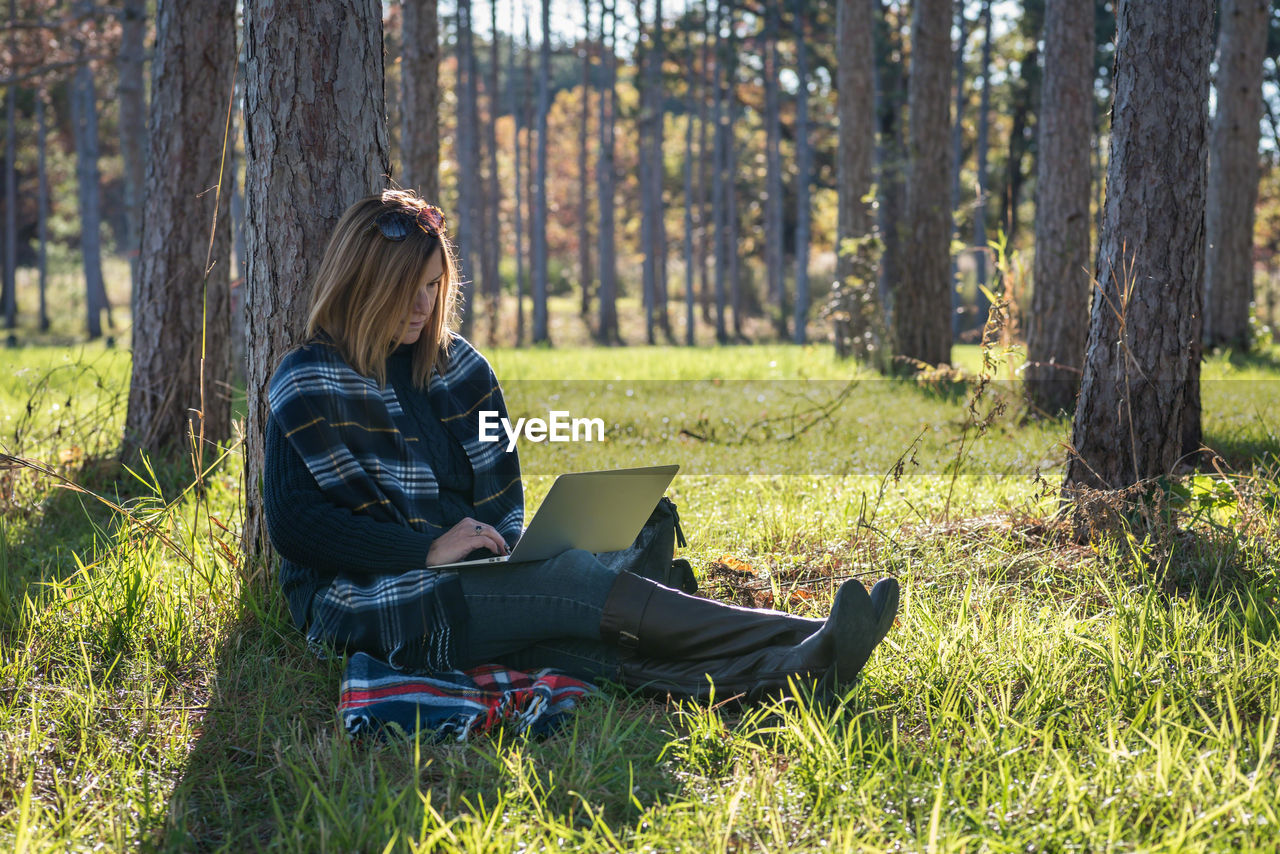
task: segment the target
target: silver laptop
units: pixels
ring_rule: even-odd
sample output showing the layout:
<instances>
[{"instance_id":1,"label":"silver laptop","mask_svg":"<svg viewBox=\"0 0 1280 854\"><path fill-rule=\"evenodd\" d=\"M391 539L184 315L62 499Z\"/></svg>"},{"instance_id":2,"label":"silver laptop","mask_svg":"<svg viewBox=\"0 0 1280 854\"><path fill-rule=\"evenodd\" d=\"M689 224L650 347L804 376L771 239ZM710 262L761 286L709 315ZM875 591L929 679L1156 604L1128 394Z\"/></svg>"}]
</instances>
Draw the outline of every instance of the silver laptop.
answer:
<instances>
[{"instance_id":1,"label":"silver laptop","mask_svg":"<svg viewBox=\"0 0 1280 854\"><path fill-rule=\"evenodd\" d=\"M558 476L525 531L509 554L439 565L434 569L445 569L499 563L515 563L547 560L575 548L596 552L620 550L630 546L648 519L678 470L678 464L627 469L571 473Z\"/></svg>"}]
</instances>

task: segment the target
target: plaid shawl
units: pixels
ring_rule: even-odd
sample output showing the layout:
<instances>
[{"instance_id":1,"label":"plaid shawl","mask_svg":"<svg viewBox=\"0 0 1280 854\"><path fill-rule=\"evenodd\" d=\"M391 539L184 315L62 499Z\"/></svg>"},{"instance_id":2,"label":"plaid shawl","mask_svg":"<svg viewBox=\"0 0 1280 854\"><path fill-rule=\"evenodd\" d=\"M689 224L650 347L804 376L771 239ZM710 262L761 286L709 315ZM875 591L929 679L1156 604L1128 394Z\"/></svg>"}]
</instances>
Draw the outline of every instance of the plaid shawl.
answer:
<instances>
[{"instance_id":1,"label":"plaid shawl","mask_svg":"<svg viewBox=\"0 0 1280 854\"><path fill-rule=\"evenodd\" d=\"M438 536L455 521L440 517L438 484L416 427L401 405L391 384L383 386L351 369L332 342L322 336L288 353L274 373L267 392L271 413L325 496L337 506ZM452 629L467 615L453 574L406 566L404 572L389 576L339 575L313 599L309 637L314 643L370 652L402 669L448 669L452 651ZM433 411L460 442L474 470L473 515L493 526L512 545L523 530L523 497L517 452L505 450L505 444L479 442L479 412L496 409L504 419L507 413L498 382L486 360L467 342L456 334L450 339L448 366L432 374L426 391Z\"/></svg>"},{"instance_id":2,"label":"plaid shawl","mask_svg":"<svg viewBox=\"0 0 1280 854\"><path fill-rule=\"evenodd\" d=\"M465 740L468 736L505 728L520 734L539 736L553 733L583 697L596 693L590 684L547 670L527 674L491 664L465 672L451 671L425 676L406 676L369 656L357 653L348 661L341 688L339 711L346 732L351 738L390 731L409 736L418 731L433 734L436 739Z\"/></svg>"}]
</instances>

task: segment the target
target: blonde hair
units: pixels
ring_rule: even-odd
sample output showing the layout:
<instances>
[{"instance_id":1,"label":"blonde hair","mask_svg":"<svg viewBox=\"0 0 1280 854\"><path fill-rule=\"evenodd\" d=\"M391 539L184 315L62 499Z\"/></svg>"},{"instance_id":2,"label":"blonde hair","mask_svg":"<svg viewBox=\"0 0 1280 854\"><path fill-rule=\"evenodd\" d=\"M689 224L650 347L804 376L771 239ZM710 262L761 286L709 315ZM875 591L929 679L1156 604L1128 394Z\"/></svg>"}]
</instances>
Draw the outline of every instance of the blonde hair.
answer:
<instances>
[{"instance_id":1,"label":"blonde hair","mask_svg":"<svg viewBox=\"0 0 1280 854\"><path fill-rule=\"evenodd\" d=\"M405 214L412 222L427 203L411 191L389 190L357 201L343 213L328 243L313 286L306 332L309 339L322 331L331 338L346 361L359 373L386 383L386 361L404 327L427 264L438 251L445 271L436 293L434 309L413 348L413 380L416 387L425 388L434 367L447 365L450 324L456 311L457 267L452 245L443 232L437 234L412 225L404 239L397 242L383 236L377 219L390 211Z\"/></svg>"}]
</instances>

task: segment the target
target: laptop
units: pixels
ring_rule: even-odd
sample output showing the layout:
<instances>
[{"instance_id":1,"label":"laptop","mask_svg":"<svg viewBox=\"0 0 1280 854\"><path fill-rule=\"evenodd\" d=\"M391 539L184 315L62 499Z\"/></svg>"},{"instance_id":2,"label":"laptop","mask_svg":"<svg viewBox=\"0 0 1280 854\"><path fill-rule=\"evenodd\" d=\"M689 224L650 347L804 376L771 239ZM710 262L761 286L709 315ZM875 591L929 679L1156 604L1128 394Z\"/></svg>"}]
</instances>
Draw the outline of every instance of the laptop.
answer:
<instances>
[{"instance_id":1,"label":"laptop","mask_svg":"<svg viewBox=\"0 0 1280 854\"><path fill-rule=\"evenodd\" d=\"M575 548L598 553L623 549L632 544L677 472L678 464L627 469L569 473L558 476L521 537L508 554L438 565L432 569L446 569L502 563L517 563L547 560Z\"/></svg>"}]
</instances>

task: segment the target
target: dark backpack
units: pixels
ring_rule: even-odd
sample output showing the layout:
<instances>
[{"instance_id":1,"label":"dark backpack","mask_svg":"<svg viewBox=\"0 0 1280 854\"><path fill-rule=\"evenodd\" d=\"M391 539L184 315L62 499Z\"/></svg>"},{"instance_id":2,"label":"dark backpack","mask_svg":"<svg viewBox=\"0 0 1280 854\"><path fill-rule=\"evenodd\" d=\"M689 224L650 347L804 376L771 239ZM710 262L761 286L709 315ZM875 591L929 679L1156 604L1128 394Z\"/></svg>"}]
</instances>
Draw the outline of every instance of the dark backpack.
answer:
<instances>
[{"instance_id":1,"label":"dark backpack","mask_svg":"<svg viewBox=\"0 0 1280 854\"><path fill-rule=\"evenodd\" d=\"M673 557L676 544L683 548L687 543L680 525L677 505L663 496L630 548L617 551L598 553L597 558L608 567L618 572L628 571L689 594L697 593L697 581L689 562L683 558L677 559Z\"/></svg>"}]
</instances>

